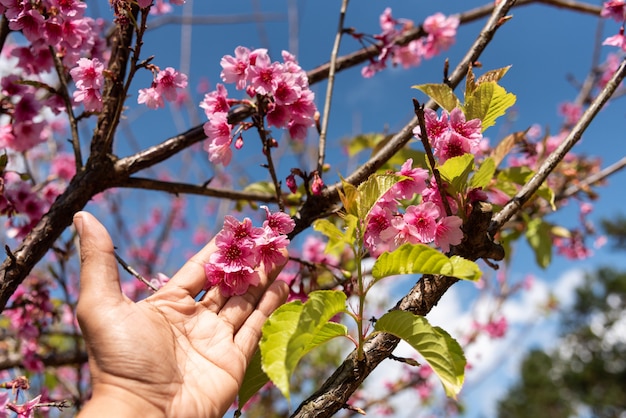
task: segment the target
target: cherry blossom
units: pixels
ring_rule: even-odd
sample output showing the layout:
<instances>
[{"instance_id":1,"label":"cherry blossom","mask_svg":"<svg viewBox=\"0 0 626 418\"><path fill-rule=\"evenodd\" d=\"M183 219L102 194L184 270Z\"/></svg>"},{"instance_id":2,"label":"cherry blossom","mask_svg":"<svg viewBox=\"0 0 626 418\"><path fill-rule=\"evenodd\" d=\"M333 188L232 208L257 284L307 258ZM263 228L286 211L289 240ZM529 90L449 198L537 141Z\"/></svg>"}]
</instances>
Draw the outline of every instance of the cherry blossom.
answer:
<instances>
[{"instance_id":1,"label":"cherry blossom","mask_svg":"<svg viewBox=\"0 0 626 418\"><path fill-rule=\"evenodd\" d=\"M218 249L210 258L209 262L205 266L208 287L216 286L224 296L240 295L246 292L249 286L257 286L260 280L258 270L261 265L266 273L276 265L286 263L285 250L290 241L284 234L293 231L294 224L288 215L280 213L272 213L265 206L266 220L262 227L255 227L249 218L239 221L230 215L225 217L223 228L215 237L215 243Z\"/></svg>"}]
</instances>

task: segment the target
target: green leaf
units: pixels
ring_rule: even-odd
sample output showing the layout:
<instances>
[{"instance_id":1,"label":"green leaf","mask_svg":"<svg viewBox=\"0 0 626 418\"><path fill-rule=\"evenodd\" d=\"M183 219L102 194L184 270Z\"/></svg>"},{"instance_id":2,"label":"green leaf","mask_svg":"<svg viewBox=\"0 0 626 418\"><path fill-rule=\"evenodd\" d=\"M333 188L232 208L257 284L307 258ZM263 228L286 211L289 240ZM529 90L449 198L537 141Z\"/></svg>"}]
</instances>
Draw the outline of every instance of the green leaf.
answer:
<instances>
[{"instance_id":1,"label":"green leaf","mask_svg":"<svg viewBox=\"0 0 626 418\"><path fill-rule=\"evenodd\" d=\"M368 179L368 180L360 184L358 188L358 219L365 220L372 208L381 197L398 182L409 177L387 174L373 174Z\"/></svg>"},{"instance_id":2,"label":"green leaf","mask_svg":"<svg viewBox=\"0 0 626 418\"><path fill-rule=\"evenodd\" d=\"M381 143L385 139L385 135L380 133L369 133L365 134L362 134L348 140L346 148L349 156L353 156L366 149L373 149Z\"/></svg>"},{"instance_id":3,"label":"green leaf","mask_svg":"<svg viewBox=\"0 0 626 418\"><path fill-rule=\"evenodd\" d=\"M0 174L4 170L8 163L8 156L5 151L4 153L0 155Z\"/></svg>"},{"instance_id":4,"label":"green leaf","mask_svg":"<svg viewBox=\"0 0 626 418\"><path fill-rule=\"evenodd\" d=\"M276 195L274 184L272 182L264 181L248 184L243 190L243 192L250 193L255 193L272 196ZM250 200L241 200L236 202L236 210L241 211L248 204L254 209L258 209L258 205L254 201Z\"/></svg>"},{"instance_id":5,"label":"green leaf","mask_svg":"<svg viewBox=\"0 0 626 418\"><path fill-rule=\"evenodd\" d=\"M483 133L489 127L495 124L495 120L500 116L504 115L507 109L515 103L517 97L513 94L509 93L495 82L484 82L478 86L466 100L463 110L467 120L480 118Z\"/></svg>"},{"instance_id":6,"label":"green leaf","mask_svg":"<svg viewBox=\"0 0 626 418\"><path fill-rule=\"evenodd\" d=\"M443 328L431 326L425 318L406 311L395 310L387 313L375 322L375 330L392 334L404 340L423 356L440 379L447 395L453 398L459 393L463 385L466 360L461 346Z\"/></svg>"},{"instance_id":7,"label":"green leaf","mask_svg":"<svg viewBox=\"0 0 626 418\"><path fill-rule=\"evenodd\" d=\"M459 100L451 88L445 84L423 84L421 85L415 85L411 87L421 91L427 95L437 103L442 108L449 112L450 112L455 108L460 106L460 102Z\"/></svg>"},{"instance_id":8,"label":"green leaf","mask_svg":"<svg viewBox=\"0 0 626 418\"><path fill-rule=\"evenodd\" d=\"M314 291L309 294L309 299L303 304L299 300L280 306L268 319L263 327L260 345L263 370L286 398L290 399L289 381L300 359L311 350L335 337L347 335L347 328L341 324L331 324L330 319L338 313L345 311L346 295L341 291Z\"/></svg>"},{"instance_id":9,"label":"green leaf","mask_svg":"<svg viewBox=\"0 0 626 418\"><path fill-rule=\"evenodd\" d=\"M469 175L473 169L474 165L474 156L471 154L465 154L460 156L454 157L449 159L442 165L438 169L443 179L450 184L451 188L450 192L454 194L462 192L466 189Z\"/></svg>"},{"instance_id":10,"label":"green leaf","mask_svg":"<svg viewBox=\"0 0 626 418\"><path fill-rule=\"evenodd\" d=\"M339 189L339 196L345 209L346 213L356 216L358 216L358 198L359 194L357 188L351 184L341 179L343 191Z\"/></svg>"},{"instance_id":11,"label":"green leaf","mask_svg":"<svg viewBox=\"0 0 626 418\"><path fill-rule=\"evenodd\" d=\"M471 179L469 183L469 188L484 188L488 186L494 176L496 168L496 165L493 159L489 157L482 162L478 170L474 174Z\"/></svg>"},{"instance_id":12,"label":"green leaf","mask_svg":"<svg viewBox=\"0 0 626 418\"><path fill-rule=\"evenodd\" d=\"M471 261L463 259L457 255L449 258L441 252L423 244L404 244L392 252L388 253L383 253L375 262L372 270L372 274L376 281L389 276L407 274L439 274L466 280L476 280L481 277L481 272L477 264Z\"/></svg>"},{"instance_id":13,"label":"green leaf","mask_svg":"<svg viewBox=\"0 0 626 418\"><path fill-rule=\"evenodd\" d=\"M261 351L257 348L246 370L242 384L238 394L238 409L241 410L245 405L269 380L268 376L263 372L261 364Z\"/></svg>"},{"instance_id":14,"label":"green leaf","mask_svg":"<svg viewBox=\"0 0 626 418\"><path fill-rule=\"evenodd\" d=\"M506 183L511 182L520 185L526 184L535 174L535 172L526 167L510 167L499 172L498 177L498 182L497 187L506 192L510 196L514 196L516 190L513 191L510 185L507 189ZM555 195L553 190L544 182L535 193L549 202L553 210L556 210L555 201Z\"/></svg>"},{"instance_id":15,"label":"green leaf","mask_svg":"<svg viewBox=\"0 0 626 418\"><path fill-rule=\"evenodd\" d=\"M545 222L541 218L536 218L530 220L527 224L526 238L530 246L534 251L537 264L542 268L548 267L551 262L552 252L552 237L551 235L552 225Z\"/></svg>"}]
</instances>

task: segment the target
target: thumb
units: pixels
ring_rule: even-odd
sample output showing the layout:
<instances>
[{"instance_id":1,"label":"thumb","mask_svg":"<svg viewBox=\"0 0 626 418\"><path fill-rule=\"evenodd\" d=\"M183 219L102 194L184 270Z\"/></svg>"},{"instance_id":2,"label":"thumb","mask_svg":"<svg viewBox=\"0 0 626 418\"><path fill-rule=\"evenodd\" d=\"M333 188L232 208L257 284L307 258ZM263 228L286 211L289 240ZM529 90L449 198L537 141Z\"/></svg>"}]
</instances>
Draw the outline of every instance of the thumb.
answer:
<instances>
[{"instance_id":1,"label":"thumb","mask_svg":"<svg viewBox=\"0 0 626 418\"><path fill-rule=\"evenodd\" d=\"M86 212L79 212L74 215L73 221L80 240L80 254L81 264L79 301L77 309L79 318L87 310L91 310L103 304L109 305L122 301L123 299L119 281L119 275L112 241L105 227L92 215Z\"/></svg>"}]
</instances>

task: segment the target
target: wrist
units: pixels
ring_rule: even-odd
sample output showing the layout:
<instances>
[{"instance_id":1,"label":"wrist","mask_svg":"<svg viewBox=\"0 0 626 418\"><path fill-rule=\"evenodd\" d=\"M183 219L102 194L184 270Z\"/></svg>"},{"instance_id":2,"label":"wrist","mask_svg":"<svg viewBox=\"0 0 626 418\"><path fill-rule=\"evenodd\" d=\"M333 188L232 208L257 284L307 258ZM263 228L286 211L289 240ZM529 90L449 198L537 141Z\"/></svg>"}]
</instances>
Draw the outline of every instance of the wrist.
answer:
<instances>
[{"instance_id":1,"label":"wrist","mask_svg":"<svg viewBox=\"0 0 626 418\"><path fill-rule=\"evenodd\" d=\"M122 418L127 417L132 417L161 418L166 416L165 412L159 408L156 404L136 394L129 390L115 386L99 384L94 390L91 398L80 411L78 415L79 418L118 417Z\"/></svg>"}]
</instances>

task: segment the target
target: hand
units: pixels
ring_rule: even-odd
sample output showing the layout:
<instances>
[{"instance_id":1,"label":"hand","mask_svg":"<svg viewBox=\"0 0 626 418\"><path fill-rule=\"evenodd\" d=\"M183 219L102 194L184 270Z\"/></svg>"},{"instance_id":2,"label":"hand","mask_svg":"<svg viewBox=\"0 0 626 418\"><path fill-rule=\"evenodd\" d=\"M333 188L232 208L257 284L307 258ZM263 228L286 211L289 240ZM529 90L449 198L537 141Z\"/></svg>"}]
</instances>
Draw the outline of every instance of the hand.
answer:
<instances>
[{"instance_id":1,"label":"hand","mask_svg":"<svg viewBox=\"0 0 626 418\"><path fill-rule=\"evenodd\" d=\"M242 382L247 365L257 346L262 325L271 312L284 302L288 293L286 283L274 280L282 267L276 268L267 276L260 271L261 283L240 296L223 297L217 288L210 289L199 301L194 300L206 283L204 265L216 248L212 241L183 266L164 287L143 301L135 303L122 294L112 240L104 227L89 213L79 212L73 219L80 238L81 283L77 315L87 346L94 395L81 412L85 416L132 416L221 417L233 403Z\"/></svg>"}]
</instances>

